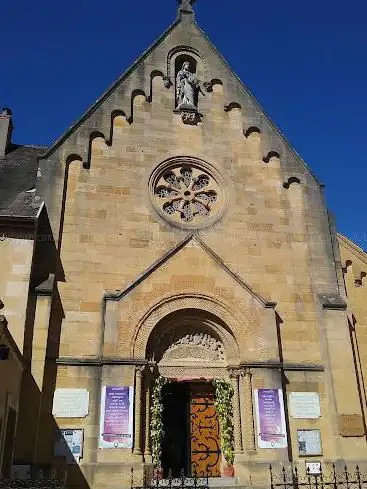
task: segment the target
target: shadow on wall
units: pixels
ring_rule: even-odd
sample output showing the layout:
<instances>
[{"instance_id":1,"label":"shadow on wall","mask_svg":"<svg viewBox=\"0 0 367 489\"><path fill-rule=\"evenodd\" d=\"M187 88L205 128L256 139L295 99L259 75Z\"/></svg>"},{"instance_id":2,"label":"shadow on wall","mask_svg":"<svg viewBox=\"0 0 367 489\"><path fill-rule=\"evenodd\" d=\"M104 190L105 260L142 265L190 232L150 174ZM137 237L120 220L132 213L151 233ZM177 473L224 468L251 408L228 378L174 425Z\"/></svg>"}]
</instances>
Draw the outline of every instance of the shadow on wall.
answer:
<instances>
[{"instance_id":1,"label":"shadow on wall","mask_svg":"<svg viewBox=\"0 0 367 489\"><path fill-rule=\"evenodd\" d=\"M78 464L68 464L67 459L74 460L70 450L67 457L54 457L54 444L59 428L52 414L53 396L55 388L57 371L56 360L59 355L61 328L64 312L57 287L52 285L48 291L42 290L42 295L48 295L51 301L50 322L48 327L43 378L39 382L40 388L32 374L32 361L35 354L35 322L37 302L37 286L41 287L50 276L57 276L56 282L65 280L63 271L58 256L55 239L53 237L47 213L44 209L37 224L34 236L35 244L26 314L24 338L24 350L21 359L23 366L23 371L16 427L14 452L13 457L13 465L22 465L31 466L31 478L47 478L54 474L60 480L65 480L67 487L78 487L78 489L89 489L89 486ZM10 477L9 472L2 477Z\"/></svg>"}]
</instances>

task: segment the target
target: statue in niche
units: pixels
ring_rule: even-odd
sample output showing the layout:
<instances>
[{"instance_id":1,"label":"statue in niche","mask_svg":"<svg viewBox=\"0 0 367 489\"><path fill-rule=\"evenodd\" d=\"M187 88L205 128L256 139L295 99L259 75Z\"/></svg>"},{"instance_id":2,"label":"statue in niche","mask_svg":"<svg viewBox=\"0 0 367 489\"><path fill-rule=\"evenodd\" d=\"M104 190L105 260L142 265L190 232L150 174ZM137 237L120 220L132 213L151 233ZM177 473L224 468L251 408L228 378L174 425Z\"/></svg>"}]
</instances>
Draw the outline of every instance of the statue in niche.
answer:
<instances>
[{"instance_id":1,"label":"statue in niche","mask_svg":"<svg viewBox=\"0 0 367 489\"><path fill-rule=\"evenodd\" d=\"M177 109L185 108L197 110L196 101L197 94L200 89L199 82L195 73L190 72L190 61L185 61L182 66L181 70L177 73L176 80L176 89L177 105Z\"/></svg>"}]
</instances>

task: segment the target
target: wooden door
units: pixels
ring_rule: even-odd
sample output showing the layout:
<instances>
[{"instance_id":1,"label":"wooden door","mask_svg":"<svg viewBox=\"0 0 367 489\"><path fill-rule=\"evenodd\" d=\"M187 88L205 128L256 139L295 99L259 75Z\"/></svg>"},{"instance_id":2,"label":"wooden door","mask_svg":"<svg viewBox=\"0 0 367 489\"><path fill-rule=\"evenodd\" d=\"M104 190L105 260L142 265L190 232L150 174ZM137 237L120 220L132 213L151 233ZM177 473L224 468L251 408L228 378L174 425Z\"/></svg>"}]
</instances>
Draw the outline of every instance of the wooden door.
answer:
<instances>
[{"instance_id":1,"label":"wooden door","mask_svg":"<svg viewBox=\"0 0 367 489\"><path fill-rule=\"evenodd\" d=\"M218 418L214 404L214 387L208 384L192 384L190 391L190 428L191 434L191 465L192 475L215 477L220 477L220 464L221 460L219 423Z\"/></svg>"}]
</instances>

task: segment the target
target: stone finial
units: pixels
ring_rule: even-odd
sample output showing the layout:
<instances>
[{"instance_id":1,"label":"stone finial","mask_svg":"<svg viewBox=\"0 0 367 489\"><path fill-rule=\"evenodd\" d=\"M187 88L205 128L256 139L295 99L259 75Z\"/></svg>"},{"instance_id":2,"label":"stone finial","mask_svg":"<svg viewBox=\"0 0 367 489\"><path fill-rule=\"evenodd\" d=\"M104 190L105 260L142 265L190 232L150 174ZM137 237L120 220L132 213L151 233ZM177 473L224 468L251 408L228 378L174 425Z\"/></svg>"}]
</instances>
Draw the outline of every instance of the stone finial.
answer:
<instances>
[{"instance_id":1,"label":"stone finial","mask_svg":"<svg viewBox=\"0 0 367 489\"><path fill-rule=\"evenodd\" d=\"M180 17L182 17L182 14L191 14L193 17L194 13L193 7L192 7L196 0L178 0L179 4L178 15Z\"/></svg>"}]
</instances>

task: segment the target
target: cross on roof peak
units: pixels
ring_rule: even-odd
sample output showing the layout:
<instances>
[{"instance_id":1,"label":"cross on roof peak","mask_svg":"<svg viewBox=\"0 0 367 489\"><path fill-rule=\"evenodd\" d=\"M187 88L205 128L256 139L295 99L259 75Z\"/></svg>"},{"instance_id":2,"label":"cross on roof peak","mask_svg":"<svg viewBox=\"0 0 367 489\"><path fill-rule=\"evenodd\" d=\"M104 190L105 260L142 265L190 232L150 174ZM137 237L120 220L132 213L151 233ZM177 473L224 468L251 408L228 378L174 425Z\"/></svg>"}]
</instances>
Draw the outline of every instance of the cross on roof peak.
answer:
<instances>
[{"instance_id":1,"label":"cross on roof peak","mask_svg":"<svg viewBox=\"0 0 367 489\"><path fill-rule=\"evenodd\" d=\"M193 14L194 12L192 6L195 2L197 0L178 0L179 6L179 10L178 8L179 14L184 13L188 13Z\"/></svg>"}]
</instances>

